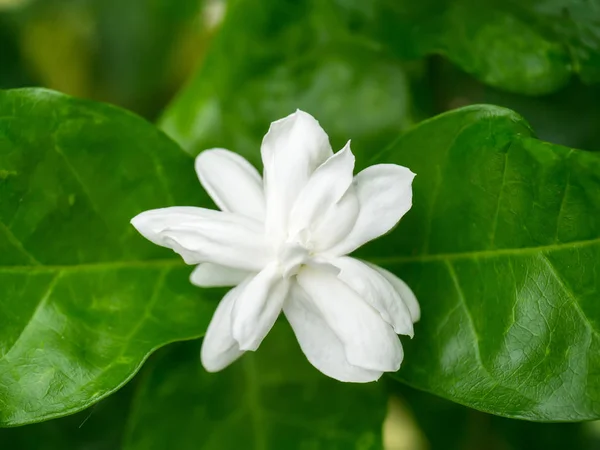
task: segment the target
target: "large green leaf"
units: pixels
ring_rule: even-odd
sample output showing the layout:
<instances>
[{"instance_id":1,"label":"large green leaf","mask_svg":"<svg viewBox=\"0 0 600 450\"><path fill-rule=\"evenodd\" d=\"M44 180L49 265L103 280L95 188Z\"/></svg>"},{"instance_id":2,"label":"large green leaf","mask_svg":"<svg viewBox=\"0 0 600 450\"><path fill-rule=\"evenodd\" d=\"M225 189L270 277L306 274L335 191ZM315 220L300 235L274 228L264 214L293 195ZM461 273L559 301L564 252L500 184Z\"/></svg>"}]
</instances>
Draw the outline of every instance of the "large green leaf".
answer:
<instances>
[{"instance_id":1,"label":"large green leaf","mask_svg":"<svg viewBox=\"0 0 600 450\"><path fill-rule=\"evenodd\" d=\"M289 325L281 322L276 325L256 354L249 353L226 370L216 374L209 374L200 365L197 342L180 344L173 349L164 349L162 356L145 368L142 382L138 389L128 425L129 432L124 445L125 450L163 450L171 447L180 450L239 450L305 450L371 450L382 449L381 434L387 403L381 384L374 383L365 385L339 383L322 375L310 365L300 351Z\"/></svg>"},{"instance_id":2,"label":"large green leaf","mask_svg":"<svg viewBox=\"0 0 600 450\"><path fill-rule=\"evenodd\" d=\"M411 123L409 93L404 69L397 60L380 50L378 45L355 35L347 17L340 15L347 10L328 2L309 0L282 1L278 0L240 0L229 3L226 18L199 70L165 113L162 122L163 129L193 155L209 147L225 147L240 153L255 163L259 163L257 150L270 122L290 114L298 107L316 116L329 134L335 148L341 148L352 135L353 147L360 155L372 153L395 137L399 131Z\"/></svg>"},{"instance_id":3,"label":"large green leaf","mask_svg":"<svg viewBox=\"0 0 600 450\"><path fill-rule=\"evenodd\" d=\"M132 376L152 350L168 342L200 336L204 331L215 305L211 293L193 288L187 280L189 271L172 253L146 242L128 223L140 211L163 206L206 204L207 198L195 178L192 159L153 126L131 114L110 106L79 100L45 90L25 89L0 93L0 425L16 425L38 421L78 411L116 390Z\"/></svg>"},{"instance_id":4,"label":"large green leaf","mask_svg":"<svg viewBox=\"0 0 600 450\"><path fill-rule=\"evenodd\" d=\"M405 364L396 376L409 384L481 410L510 417L554 421L575 421L600 417L600 177L600 154L544 143L534 138L526 123L512 111L492 106L473 106L451 112L426 121L403 136L375 160L404 164L416 172L413 208L392 234L363 248L362 255L391 269L414 289L422 305L422 322L417 326L414 341L407 343Z\"/></svg>"},{"instance_id":5,"label":"large green leaf","mask_svg":"<svg viewBox=\"0 0 600 450\"><path fill-rule=\"evenodd\" d=\"M388 45L401 57L416 58L435 53L444 55L486 83L511 91L526 94L538 94L549 93L566 84L572 73L579 74L585 82L600 82L600 5L599 1L561 0L426 0L417 2L382 0L371 3L373 19L366 23L367 33Z\"/></svg>"}]
</instances>

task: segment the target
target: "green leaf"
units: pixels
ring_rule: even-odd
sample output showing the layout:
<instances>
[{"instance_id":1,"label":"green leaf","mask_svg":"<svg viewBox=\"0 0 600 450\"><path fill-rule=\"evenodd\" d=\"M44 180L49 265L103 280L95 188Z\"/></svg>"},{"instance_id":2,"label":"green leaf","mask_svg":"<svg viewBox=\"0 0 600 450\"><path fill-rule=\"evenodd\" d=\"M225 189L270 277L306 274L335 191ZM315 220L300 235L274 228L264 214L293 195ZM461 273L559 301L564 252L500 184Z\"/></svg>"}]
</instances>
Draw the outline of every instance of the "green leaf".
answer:
<instances>
[{"instance_id":1,"label":"green leaf","mask_svg":"<svg viewBox=\"0 0 600 450\"><path fill-rule=\"evenodd\" d=\"M79 411L119 388L136 372L149 353L168 342L202 336L218 298L214 293L195 289L187 280L189 271L174 254L143 240L128 222L141 211L164 206L206 204L208 200L195 178L192 159L154 127L138 117L111 106L75 99L45 90L26 89L0 92L0 303L0 426L17 425L39 421Z\"/></svg>"},{"instance_id":2,"label":"green leaf","mask_svg":"<svg viewBox=\"0 0 600 450\"><path fill-rule=\"evenodd\" d=\"M300 108L317 117L330 136L334 148L341 148L351 135L358 156L370 154L387 143L412 122L410 116L410 96L404 69L398 61L380 50L377 44L355 35L347 19L339 15L344 11L330 2L262 0L242 0L229 3L227 15L199 70L162 117L162 128L193 155L212 147L224 147L240 153L254 163L259 163L258 148L270 122L284 117Z\"/></svg>"},{"instance_id":3,"label":"green leaf","mask_svg":"<svg viewBox=\"0 0 600 450\"><path fill-rule=\"evenodd\" d=\"M397 2L384 0L373 5L372 13L376 18L365 25L368 34L388 45L401 57L418 58L434 53L446 56L465 70L488 84L513 92L536 95L552 92L565 85L573 72L579 74L585 82L600 82L600 23L597 19L598 3L573 0L483 0L427 0L416 2Z\"/></svg>"},{"instance_id":4,"label":"green leaf","mask_svg":"<svg viewBox=\"0 0 600 450\"><path fill-rule=\"evenodd\" d=\"M573 421L600 418L600 280L598 273L600 257L600 155L541 142L533 137L526 123L512 111L492 106L472 106L448 113L424 122L406 134L376 159L408 166L418 174L414 183L414 206L392 234L363 248L362 255L391 269L414 289L422 305L422 321L416 328L414 341L407 343L405 365L395 376L411 385L483 411L511 417L542 421Z\"/></svg>"},{"instance_id":5,"label":"green leaf","mask_svg":"<svg viewBox=\"0 0 600 450\"><path fill-rule=\"evenodd\" d=\"M90 408L70 416L45 422L12 428L0 428L0 440L5 448L12 450L120 450L126 421L129 413L134 382L132 382L118 392L101 401Z\"/></svg>"},{"instance_id":6,"label":"green leaf","mask_svg":"<svg viewBox=\"0 0 600 450\"><path fill-rule=\"evenodd\" d=\"M181 450L210 449L227 450L275 450L286 449L369 450L382 449L381 432L387 404L381 384L373 383L365 385L340 383L326 377L314 369L302 355L288 324L279 322L255 354L249 352L225 371L214 374L207 373L200 365L197 342L185 343L163 351L162 356L145 368L142 382L138 389L128 425L128 436L125 440L124 450L159 450L174 448Z\"/></svg>"}]
</instances>

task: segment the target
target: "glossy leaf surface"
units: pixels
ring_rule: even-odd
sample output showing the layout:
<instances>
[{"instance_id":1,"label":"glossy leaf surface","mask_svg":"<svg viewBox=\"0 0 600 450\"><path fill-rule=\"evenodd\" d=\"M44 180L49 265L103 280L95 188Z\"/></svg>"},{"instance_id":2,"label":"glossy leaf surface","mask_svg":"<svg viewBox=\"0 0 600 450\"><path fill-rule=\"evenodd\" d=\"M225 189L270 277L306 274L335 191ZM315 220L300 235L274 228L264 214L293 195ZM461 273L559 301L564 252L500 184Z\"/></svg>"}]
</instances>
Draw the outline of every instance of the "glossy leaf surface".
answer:
<instances>
[{"instance_id":1,"label":"glossy leaf surface","mask_svg":"<svg viewBox=\"0 0 600 450\"><path fill-rule=\"evenodd\" d=\"M404 367L395 376L409 384L475 408L505 416L534 420L571 421L600 417L600 279L597 271L600 259L600 154L548 144L535 139L524 120L509 110L490 106L475 106L453 111L422 123L401 138L375 160L404 164L416 172L413 208L394 232L362 249L361 254L397 273L414 289L422 305L422 322L416 327L414 340L407 343Z\"/></svg>"},{"instance_id":2,"label":"glossy leaf surface","mask_svg":"<svg viewBox=\"0 0 600 450\"><path fill-rule=\"evenodd\" d=\"M190 269L182 265L179 257L142 239L128 222L132 217L143 210L172 205L190 205L206 203L207 199L195 177L192 159L150 124L131 114L107 105L79 100L45 90L26 89L0 92L0 330L0 425L15 425L39 421L81 410L116 390L132 376L152 350L168 342L202 336L219 296L194 288L187 280Z\"/></svg>"}]
</instances>

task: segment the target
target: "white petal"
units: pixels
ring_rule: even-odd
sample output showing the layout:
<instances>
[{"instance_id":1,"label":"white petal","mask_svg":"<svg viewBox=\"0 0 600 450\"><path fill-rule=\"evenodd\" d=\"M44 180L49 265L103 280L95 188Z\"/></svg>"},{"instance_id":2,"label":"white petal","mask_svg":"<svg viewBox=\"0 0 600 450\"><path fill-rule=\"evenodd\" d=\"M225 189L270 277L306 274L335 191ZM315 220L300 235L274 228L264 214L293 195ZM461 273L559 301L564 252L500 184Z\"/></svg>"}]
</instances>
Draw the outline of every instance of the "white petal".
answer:
<instances>
[{"instance_id":1,"label":"white petal","mask_svg":"<svg viewBox=\"0 0 600 450\"><path fill-rule=\"evenodd\" d=\"M293 236L303 230L313 230L318 227L331 208L335 207L352 183L355 159L350 148L350 141L344 148L329 158L315 170L300 193L291 211L289 223L289 233Z\"/></svg>"},{"instance_id":2,"label":"white petal","mask_svg":"<svg viewBox=\"0 0 600 450\"><path fill-rule=\"evenodd\" d=\"M262 141L261 152L264 169L264 184L267 208L266 215L266 225L267 231L271 236L278 238L286 233L290 210L298 195L315 169L328 159L333 153L326 134L319 124L311 115L299 110L285 118L272 123L268 132Z\"/></svg>"},{"instance_id":3,"label":"white petal","mask_svg":"<svg viewBox=\"0 0 600 450\"><path fill-rule=\"evenodd\" d=\"M378 312L358 296L358 294L347 285L329 272L320 271L306 266L297 276L297 280L325 321L343 343L347 360L350 364L374 371L398 371L403 357L403 352L401 344L392 327L383 320Z\"/></svg>"},{"instance_id":4,"label":"white petal","mask_svg":"<svg viewBox=\"0 0 600 450\"><path fill-rule=\"evenodd\" d=\"M190 276L190 280L192 284L202 287L221 287L234 286L239 284L244 280L255 273L242 270L210 263L202 263L196 267Z\"/></svg>"},{"instance_id":5,"label":"white petal","mask_svg":"<svg viewBox=\"0 0 600 450\"><path fill-rule=\"evenodd\" d=\"M415 295L411 289L405 282L389 271L371 263L366 263L372 268L377 271L388 280L388 281L398 293L410 311L413 323L419 321L421 316L420 306Z\"/></svg>"},{"instance_id":6,"label":"white petal","mask_svg":"<svg viewBox=\"0 0 600 450\"><path fill-rule=\"evenodd\" d=\"M293 283L284 306L284 312L299 342L300 346L310 363L327 376L345 382L369 382L378 380L382 376L383 371L373 371L352 365L347 361L343 344L322 317L311 301L297 283Z\"/></svg>"},{"instance_id":7,"label":"white petal","mask_svg":"<svg viewBox=\"0 0 600 450\"><path fill-rule=\"evenodd\" d=\"M212 149L204 151L197 156L195 163L196 170L201 184L222 211L233 212L263 221L265 213L265 203L262 180L257 170L243 157L233 152L223 149Z\"/></svg>"},{"instance_id":8,"label":"white petal","mask_svg":"<svg viewBox=\"0 0 600 450\"><path fill-rule=\"evenodd\" d=\"M326 212L319 224L315 226L312 232L312 236L314 247L314 251L321 253L328 253L331 248L345 239L354 227L360 210L358 199L352 184L341 199L332 207Z\"/></svg>"},{"instance_id":9,"label":"white petal","mask_svg":"<svg viewBox=\"0 0 600 450\"><path fill-rule=\"evenodd\" d=\"M257 272L270 261L270 247L266 244L263 225L256 220L236 214L194 207L173 207L143 212L130 221L140 233L155 244L170 248L181 255L187 264L198 264L204 262L209 262L230 267Z\"/></svg>"},{"instance_id":10,"label":"white petal","mask_svg":"<svg viewBox=\"0 0 600 450\"><path fill-rule=\"evenodd\" d=\"M202 343L201 354L201 361L206 370L210 372L215 372L223 369L241 356L244 352L240 350L237 341L233 338L231 330L231 320L232 308L240 294L245 289L245 284L243 283L229 291L221 301L218 306L212 318Z\"/></svg>"},{"instance_id":11,"label":"white petal","mask_svg":"<svg viewBox=\"0 0 600 450\"><path fill-rule=\"evenodd\" d=\"M164 238L159 232L172 226L178 225L192 221L196 221L214 217L219 212L203 208L195 207L171 207L146 211L139 214L131 220L131 224L147 239L157 245L164 246Z\"/></svg>"},{"instance_id":12,"label":"white petal","mask_svg":"<svg viewBox=\"0 0 600 450\"><path fill-rule=\"evenodd\" d=\"M412 318L408 308L390 282L380 273L374 270L364 263L354 258L346 257L342 257L331 260L331 263L340 269L338 278L349 286L363 299L379 312L382 318L393 327L396 333L410 336L414 335Z\"/></svg>"},{"instance_id":13,"label":"white petal","mask_svg":"<svg viewBox=\"0 0 600 450\"><path fill-rule=\"evenodd\" d=\"M354 184L360 207L359 214L354 227L348 236L331 250L332 254L343 255L348 254L367 242L384 234L390 230L412 206L412 189L411 185L415 175L408 169L399 165L387 164L382 164L369 167L358 174L354 180Z\"/></svg>"},{"instance_id":14,"label":"white petal","mask_svg":"<svg viewBox=\"0 0 600 450\"><path fill-rule=\"evenodd\" d=\"M289 280L282 277L280 269L275 262L267 266L253 278L249 282L233 308L232 323L233 335L242 350L256 350L274 324L282 309L289 287Z\"/></svg>"}]
</instances>

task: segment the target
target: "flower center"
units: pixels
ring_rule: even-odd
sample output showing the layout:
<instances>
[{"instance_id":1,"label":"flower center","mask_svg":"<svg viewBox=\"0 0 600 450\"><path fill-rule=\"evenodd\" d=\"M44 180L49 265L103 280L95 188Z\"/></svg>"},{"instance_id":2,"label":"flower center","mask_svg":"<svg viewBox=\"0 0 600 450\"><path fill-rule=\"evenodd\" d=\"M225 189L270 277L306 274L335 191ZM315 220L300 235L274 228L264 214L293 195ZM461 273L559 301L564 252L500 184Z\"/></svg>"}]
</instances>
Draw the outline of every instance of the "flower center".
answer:
<instances>
[{"instance_id":1,"label":"flower center","mask_svg":"<svg viewBox=\"0 0 600 450\"><path fill-rule=\"evenodd\" d=\"M302 265L308 264L313 257L310 246L305 239L298 239L299 235L293 239L289 239L282 245L277 253L277 258L282 269L282 273L284 277L290 277L296 275L299 271Z\"/></svg>"}]
</instances>

